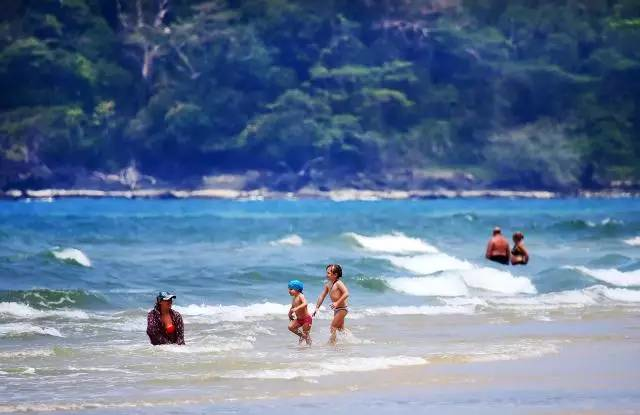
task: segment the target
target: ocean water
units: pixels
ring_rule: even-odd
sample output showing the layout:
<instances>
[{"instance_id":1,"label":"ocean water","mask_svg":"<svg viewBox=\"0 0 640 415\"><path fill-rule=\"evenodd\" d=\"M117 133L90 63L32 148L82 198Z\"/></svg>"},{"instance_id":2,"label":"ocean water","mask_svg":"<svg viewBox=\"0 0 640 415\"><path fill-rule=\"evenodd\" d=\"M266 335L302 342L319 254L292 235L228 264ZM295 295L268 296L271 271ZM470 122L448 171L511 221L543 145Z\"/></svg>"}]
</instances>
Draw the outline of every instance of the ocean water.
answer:
<instances>
[{"instance_id":1,"label":"ocean water","mask_svg":"<svg viewBox=\"0 0 640 415\"><path fill-rule=\"evenodd\" d=\"M628 350L628 356L640 357L637 318L640 314L640 201L636 199L585 199L537 200L472 199L348 202L300 200L264 201L66 199L51 201L0 202L0 411L130 411L135 408L180 408L271 399L282 400L388 388L390 382L401 388L437 382L462 371L490 374L502 362L533 362L604 342ZM321 290L327 263L341 263L351 293L347 329L335 347L327 345L330 311L324 307L314 322L312 347L300 346L287 329L288 279L302 279L308 301L313 304ZM186 346L150 347L145 331L147 314L159 289L178 293L174 306L184 316ZM527 267L500 266L482 258L492 228L499 224L507 235L522 230L532 259ZM640 397L622 394L633 407ZM455 381L464 383L469 373Z\"/></svg>"}]
</instances>

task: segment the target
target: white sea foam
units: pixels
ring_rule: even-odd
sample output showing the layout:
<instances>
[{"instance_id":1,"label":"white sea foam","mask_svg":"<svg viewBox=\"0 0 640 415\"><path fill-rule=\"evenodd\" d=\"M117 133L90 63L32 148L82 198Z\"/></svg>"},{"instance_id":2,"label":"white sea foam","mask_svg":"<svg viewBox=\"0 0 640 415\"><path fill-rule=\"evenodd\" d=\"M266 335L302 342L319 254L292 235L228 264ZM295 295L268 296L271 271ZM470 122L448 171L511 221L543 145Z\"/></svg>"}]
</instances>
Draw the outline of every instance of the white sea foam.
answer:
<instances>
[{"instance_id":1,"label":"white sea foam","mask_svg":"<svg viewBox=\"0 0 640 415\"><path fill-rule=\"evenodd\" d=\"M207 322L220 322L224 321L239 322L247 320L254 320L269 319L277 317L282 317L286 318L290 306L285 304L281 304L266 302L241 306L231 305L225 306L219 305L215 306L209 305L198 305L192 304L184 307L178 306L173 307L185 316L200 317L205 317Z\"/></svg>"},{"instance_id":2,"label":"white sea foam","mask_svg":"<svg viewBox=\"0 0 640 415\"><path fill-rule=\"evenodd\" d=\"M640 291L622 288L612 288L601 286L596 286L590 287L587 290L594 293L600 294L610 300L618 302L632 303L636 303L640 302Z\"/></svg>"},{"instance_id":3,"label":"white sea foam","mask_svg":"<svg viewBox=\"0 0 640 415\"><path fill-rule=\"evenodd\" d=\"M605 226L610 224L619 225L625 224L624 223L622 220L612 219L608 217L601 221L601 225L603 225Z\"/></svg>"},{"instance_id":4,"label":"white sea foam","mask_svg":"<svg viewBox=\"0 0 640 415\"><path fill-rule=\"evenodd\" d=\"M33 319L52 317L62 317L72 319L88 319L89 315L85 312L80 310L39 310L31 307L25 304L13 302L0 302L0 315L8 315L16 318Z\"/></svg>"},{"instance_id":5,"label":"white sea foam","mask_svg":"<svg viewBox=\"0 0 640 415\"><path fill-rule=\"evenodd\" d=\"M354 239L361 247L368 251L398 254L423 253L435 253L439 252L436 248L418 238L409 237L401 233L398 232L390 234L385 234L377 236L366 236L355 233L348 233L344 235Z\"/></svg>"},{"instance_id":6,"label":"white sea foam","mask_svg":"<svg viewBox=\"0 0 640 415\"><path fill-rule=\"evenodd\" d=\"M391 278L385 279L388 286L396 291L411 295L420 296L464 296L468 294L468 289L462 279L456 276L435 276L433 277L411 277Z\"/></svg>"},{"instance_id":7,"label":"white sea foam","mask_svg":"<svg viewBox=\"0 0 640 415\"><path fill-rule=\"evenodd\" d=\"M505 294L514 294L519 293L534 294L538 292L529 279L522 277L514 276L508 272L487 267L478 267L466 262L444 254L424 255L413 257L387 257L393 264L417 273L430 274L444 270L444 274L437 277L407 278L386 279L387 284L396 291L414 295L439 296L460 296L467 295L470 288L480 289Z\"/></svg>"},{"instance_id":8,"label":"white sea foam","mask_svg":"<svg viewBox=\"0 0 640 415\"><path fill-rule=\"evenodd\" d=\"M396 367L423 365L429 363L424 359L419 357L399 356L392 356L388 357L355 357L316 362L306 362L303 367L290 367L279 369L270 369L254 371L238 371L228 374L223 375L223 377L234 378L280 379L290 379L312 377L326 376L337 373L350 372L364 372L388 369Z\"/></svg>"},{"instance_id":9,"label":"white sea foam","mask_svg":"<svg viewBox=\"0 0 640 415\"><path fill-rule=\"evenodd\" d=\"M475 350L471 351L450 353L434 353L432 358L428 358L429 361L464 362L485 362L515 360L538 357L549 354L556 353L560 350L556 342L544 342L529 340L522 340L514 344L498 344L482 345Z\"/></svg>"},{"instance_id":10,"label":"white sea foam","mask_svg":"<svg viewBox=\"0 0 640 415\"><path fill-rule=\"evenodd\" d=\"M621 288L611 288L599 285L579 290L570 290L536 295L500 297L492 297L483 299L471 297L445 298L441 300L446 304L452 306L474 305L484 308L501 310L505 309L517 311L546 310L554 310L570 308L580 308L615 303L633 303L640 302L640 291Z\"/></svg>"},{"instance_id":11,"label":"white sea foam","mask_svg":"<svg viewBox=\"0 0 640 415\"><path fill-rule=\"evenodd\" d=\"M19 350L3 352L0 352L0 359L12 359L21 358L44 357L52 356L56 353L51 349L25 349L23 350Z\"/></svg>"},{"instance_id":12,"label":"white sea foam","mask_svg":"<svg viewBox=\"0 0 640 415\"><path fill-rule=\"evenodd\" d=\"M78 249L74 248L66 248L62 249L55 249L50 252L59 260L73 262L79 265L86 267L91 267L92 265L90 260L85 253Z\"/></svg>"},{"instance_id":13,"label":"white sea foam","mask_svg":"<svg viewBox=\"0 0 640 415\"><path fill-rule=\"evenodd\" d=\"M590 305L595 305L597 302L594 296L582 290L572 290L556 293L549 293L536 296L520 297L503 297L488 299L487 302L489 307L500 309L531 310L549 310L563 308L581 308Z\"/></svg>"},{"instance_id":14,"label":"white sea foam","mask_svg":"<svg viewBox=\"0 0 640 415\"><path fill-rule=\"evenodd\" d=\"M445 298L441 299L444 303L450 306L458 307L471 306L487 307L489 305L486 300L478 297L452 297L450 298Z\"/></svg>"},{"instance_id":15,"label":"white sea foam","mask_svg":"<svg viewBox=\"0 0 640 415\"><path fill-rule=\"evenodd\" d=\"M112 330L115 330L125 332L145 332L147 323L146 318L133 318L131 319L127 319L121 322L110 322L107 327Z\"/></svg>"},{"instance_id":16,"label":"white sea foam","mask_svg":"<svg viewBox=\"0 0 640 415\"><path fill-rule=\"evenodd\" d=\"M614 285L623 287L640 286L640 270L626 272L622 272L616 269L592 269L582 266L568 266L567 269L574 269L579 271L601 281Z\"/></svg>"},{"instance_id":17,"label":"white sea foam","mask_svg":"<svg viewBox=\"0 0 640 415\"><path fill-rule=\"evenodd\" d=\"M295 234L291 234L284 237L276 241L273 241L269 244L274 245L295 246L300 246L303 244L303 240L299 235Z\"/></svg>"},{"instance_id":18,"label":"white sea foam","mask_svg":"<svg viewBox=\"0 0 640 415\"><path fill-rule=\"evenodd\" d=\"M407 257L391 256L383 257L390 261L394 266L406 269L417 274L427 275L442 271L453 270L459 270L474 269L473 265L467 261L461 260L443 253L436 253L438 254L411 256Z\"/></svg>"},{"instance_id":19,"label":"white sea foam","mask_svg":"<svg viewBox=\"0 0 640 415\"><path fill-rule=\"evenodd\" d=\"M368 316L406 315L428 315L426 316L437 315L466 314L473 314L475 309L474 305L468 304L464 305L425 306L393 306L370 308L366 308L360 311L356 311L350 314L348 318L356 319Z\"/></svg>"},{"instance_id":20,"label":"white sea foam","mask_svg":"<svg viewBox=\"0 0 640 415\"><path fill-rule=\"evenodd\" d=\"M164 352L182 354L197 354L220 353L233 351L248 350L252 350L255 338L251 337L248 337L244 340L229 340L222 342L219 344L196 344L190 343L181 346L177 345L167 345L157 346L154 348L154 352Z\"/></svg>"},{"instance_id":21,"label":"white sea foam","mask_svg":"<svg viewBox=\"0 0 640 415\"><path fill-rule=\"evenodd\" d=\"M505 294L514 294L518 293L535 294L537 291L531 281L525 277L514 276L508 272L486 267L478 267L469 270L455 271L450 272L455 275L459 275L467 286L475 288Z\"/></svg>"},{"instance_id":22,"label":"white sea foam","mask_svg":"<svg viewBox=\"0 0 640 415\"><path fill-rule=\"evenodd\" d=\"M0 336L12 336L35 335L47 335L57 337L64 337L57 329L49 327L42 327L26 323L10 323L0 325Z\"/></svg>"},{"instance_id":23,"label":"white sea foam","mask_svg":"<svg viewBox=\"0 0 640 415\"><path fill-rule=\"evenodd\" d=\"M624 240L625 243L632 246L640 246L640 236L636 236L636 237L629 239Z\"/></svg>"},{"instance_id":24,"label":"white sea foam","mask_svg":"<svg viewBox=\"0 0 640 415\"><path fill-rule=\"evenodd\" d=\"M85 366L80 368L73 366L68 366L67 369L72 372L109 372L129 374L135 373L128 370L118 368L102 367Z\"/></svg>"}]
</instances>

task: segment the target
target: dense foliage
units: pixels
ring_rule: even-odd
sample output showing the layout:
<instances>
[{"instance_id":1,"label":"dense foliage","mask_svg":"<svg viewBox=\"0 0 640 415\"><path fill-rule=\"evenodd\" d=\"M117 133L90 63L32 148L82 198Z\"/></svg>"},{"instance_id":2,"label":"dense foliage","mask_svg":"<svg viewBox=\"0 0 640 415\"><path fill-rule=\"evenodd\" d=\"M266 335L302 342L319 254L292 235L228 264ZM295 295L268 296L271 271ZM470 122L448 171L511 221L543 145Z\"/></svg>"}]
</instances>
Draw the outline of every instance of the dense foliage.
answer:
<instances>
[{"instance_id":1,"label":"dense foliage","mask_svg":"<svg viewBox=\"0 0 640 415\"><path fill-rule=\"evenodd\" d=\"M219 0L7 0L0 12L0 187L37 186L76 168L112 172L134 163L144 172L169 180L218 172L237 172L253 169L289 174L316 168L344 175L399 169L460 169L504 187L564 189L605 186L616 180L640 179L640 2L633 0L568 0L561 3L537 0Z\"/></svg>"}]
</instances>

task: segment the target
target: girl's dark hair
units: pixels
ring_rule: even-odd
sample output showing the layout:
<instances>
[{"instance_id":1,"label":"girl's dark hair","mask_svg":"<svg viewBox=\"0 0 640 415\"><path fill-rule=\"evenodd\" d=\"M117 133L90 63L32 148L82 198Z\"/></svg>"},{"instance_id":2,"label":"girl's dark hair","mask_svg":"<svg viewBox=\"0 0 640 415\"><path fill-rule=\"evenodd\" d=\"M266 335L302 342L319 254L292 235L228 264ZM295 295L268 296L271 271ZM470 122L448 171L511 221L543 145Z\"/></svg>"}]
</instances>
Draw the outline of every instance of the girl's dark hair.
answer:
<instances>
[{"instance_id":1,"label":"girl's dark hair","mask_svg":"<svg viewBox=\"0 0 640 415\"><path fill-rule=\"evenodd\" d=\"M329 264L328 266L327 264L326 270L330 271L332 274L336 275L338 279L342 277L342 269L340 265L336 264Z\"/></svg>"}]
</instances>

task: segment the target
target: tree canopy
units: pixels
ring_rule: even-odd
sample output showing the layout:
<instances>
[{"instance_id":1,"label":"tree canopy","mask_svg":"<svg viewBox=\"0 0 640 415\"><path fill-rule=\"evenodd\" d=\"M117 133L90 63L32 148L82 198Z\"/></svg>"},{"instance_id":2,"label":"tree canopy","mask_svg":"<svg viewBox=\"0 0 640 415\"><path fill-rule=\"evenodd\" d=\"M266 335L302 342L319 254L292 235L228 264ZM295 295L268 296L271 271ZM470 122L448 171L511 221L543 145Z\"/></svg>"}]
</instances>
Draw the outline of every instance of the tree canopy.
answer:
<instances>
[{"instance_id":1,"label":"tree canopy","mask_svg":"<svg viewBox=\"0 0 640 415\"><path fill-rule=\"evenodd\" d=\"M135 163L143 172L169 181L215 173L261 170L277 173L300 173L312 167L345 175L408 169L445 168L471 172L502 187L562 189L595 188L621 180L640 182L640 3L633 0L570 0L562 3L533 0L382 0L9 0L0 11L0 188L43 186L77 168L113 172Z\"/></svg>"}]
</instances>

